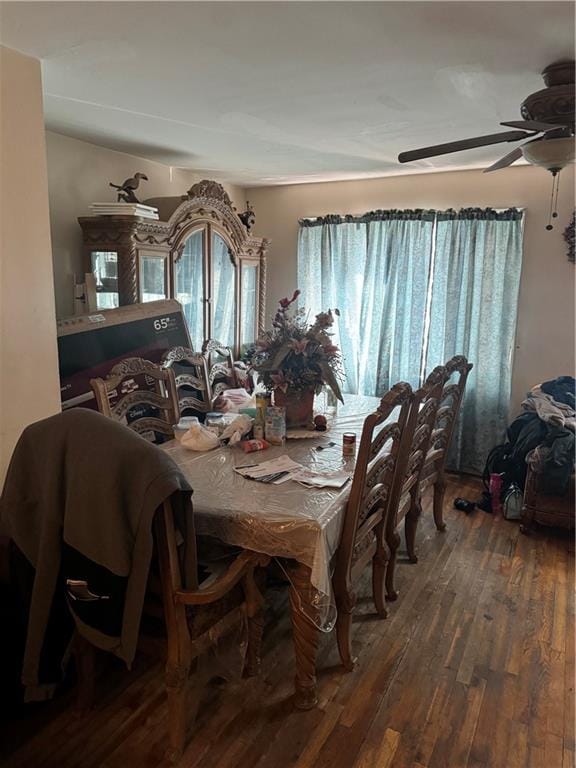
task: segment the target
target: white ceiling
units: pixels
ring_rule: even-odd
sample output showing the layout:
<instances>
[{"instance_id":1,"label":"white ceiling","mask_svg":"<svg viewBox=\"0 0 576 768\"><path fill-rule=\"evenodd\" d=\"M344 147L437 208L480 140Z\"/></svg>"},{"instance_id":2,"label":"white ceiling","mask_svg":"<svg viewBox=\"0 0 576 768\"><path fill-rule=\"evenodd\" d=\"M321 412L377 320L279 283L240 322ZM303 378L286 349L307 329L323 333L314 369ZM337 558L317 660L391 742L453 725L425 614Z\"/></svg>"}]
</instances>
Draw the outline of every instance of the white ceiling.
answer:
<instances>
[{"instance_id":1,"label":"white ceiling","mask_svg":"<svg viewBox=\"0 0 576 768\"><path fill-rule=\"evenodd\" d=\"M1 2L0 7L0 40L4 45L43 59L46 124L53 131L179 167L192 168L211 176L246 185L368 177L410 172L485 166L511 149L509 145L473 150L400 167L395 156L403 150L497 131L500 120L518 119L521 99L544 86L539 71L555 59L574 56L574 5L567 2Z\"/></svg>"}]
</instances>

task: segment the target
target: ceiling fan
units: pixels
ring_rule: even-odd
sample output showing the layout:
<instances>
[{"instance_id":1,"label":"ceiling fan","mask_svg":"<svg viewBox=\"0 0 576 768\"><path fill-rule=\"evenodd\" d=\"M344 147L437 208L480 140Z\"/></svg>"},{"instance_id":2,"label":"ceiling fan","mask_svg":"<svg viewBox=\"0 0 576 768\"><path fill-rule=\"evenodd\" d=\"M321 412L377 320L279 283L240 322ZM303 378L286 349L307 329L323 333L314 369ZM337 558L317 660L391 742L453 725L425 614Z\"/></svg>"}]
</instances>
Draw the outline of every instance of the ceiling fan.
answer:
<instances>
[{"instance_id":1,"label":"ceiling fan","mask_svg":"<svg viewBox=\"0 0 576 768\"><path fill-rule=\"evenodd\" d=\"M503 122L499 125L514 128L514 130L461 140L400 153L397 161L404 163L499 143L527 140L524 144L514 149L489 167L484 172L494 171L507 167L523 156L528 163L546 168L556 175L560 169L575 159L574 143L575 123L575 64L574 60L556 62L546 67L542 73L546 88L528 96L522 103L520 109L523 120Z\"/></svg>"}]
</instances>

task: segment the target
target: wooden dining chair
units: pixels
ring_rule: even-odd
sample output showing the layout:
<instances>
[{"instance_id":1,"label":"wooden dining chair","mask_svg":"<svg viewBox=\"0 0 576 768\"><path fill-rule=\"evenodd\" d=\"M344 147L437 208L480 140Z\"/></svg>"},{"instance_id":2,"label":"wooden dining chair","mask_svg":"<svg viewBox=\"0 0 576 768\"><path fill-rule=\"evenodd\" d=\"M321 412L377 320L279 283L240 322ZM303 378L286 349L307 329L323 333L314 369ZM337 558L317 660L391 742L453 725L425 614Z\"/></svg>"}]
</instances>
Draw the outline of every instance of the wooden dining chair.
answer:
<instances>
[{"instance_id":1,"label":"wooden dining chair","mask_svg":"<svg viewBox=\"0 0 576 768\"><path fill-rule=\"evenodd\" d=\"M125 359L113 367L105 379L100 378L92 379L90 383L94 392L99 410L102 414L125 424L133 430L152 442L156 442L159 435L166 438L174 438L173 426L179 421L178 400L173 370L165 369L150 361L135 357Z\"/></svg>"},{"instance_id":2,"label":"wooden dining chair","mask_svg":"<svg viewBox=\"0 0 576 768\"><path fill-rule=\"evenodd\" d=\"M246 670L249 676L258 674L260 667L260 652L263 624L263 598L257 582L269 560L268 556L244 550L222 568L222 572L198 583L195 552L186 552L187 574L193 574L191 584L185 590L177 539L174 512L169 499L157 512L154 522L154 555L140 631L139 647L153 654L163 655L166 659L165 680L168 708L168 745L166 756L171 763L178 762L184 750L187 733L193 726L201 700L202 691L210 676L200 665L205 655L236 628L246 626L247 635ZM86 640L77 636L76 647L79 707L84 711L92 706L94 691L94 647ZM153 584L155 573L159 576L164 631L158 632L157 590Z\"/></svg>"},{"instance_id":3,"label":"wooden dining chair","mask_svg":"<svg viewBox=\"0 0 576 768\"><path fill-rule=\"evenodd\" d=\"M415 551L415 537L421 509L419 485L422 471L433 431L444 385L448 377L448 372L444 366L438 366L431 372L423 386L413 393L408 424L400 449L401 459L406 471L396 477L391 496L386 526L386 541L390 550L390 555L386 569L386 598L391 601L397 599L397 594L394 584L395 567L400 539L397 529L401 521L405 520L405 535L409 561L415 564L418 560Z\"/></svg>"},{"instance_id":4,"label":"wooden dining chair","mask_svg":"<svg viewBox=\"0 0 576 768\"><path fill-rule=\"evenodd\" d=\"M195 353L192 349L184 347L174 347L166 352L162 359L162 367L174 370L180 415L191 415L209 413L212 409L212 392L209 380L207 358L203 353Z\"/></svg>"},{"instance_id":5,"label":"wooden dining chair","mask_svg":"<svg viewBox=\"0 0 576 768\"><path fill-rule=\"evenodd\" d=\"M166 623L167 641L166 683L169 712L169 758L174 762L181 755L185 743L188 691L190 670L196 660L240 623L246 622L248 634L247 669L249 675L259 674L260 666L260 651L264 619L262 610L264 602L256 580L256 570L268 566L269 556L244 550L232 560L223 573L189 589L183 589L181 572L176 542L173 511L168 503L163 509L156 519L156 535ZM202 686L202 679L190 715L195 718Z\"/></svg>"},{"instance_id":6,"label":"wooden dining chair","mask_svg":"<svg viewBox=\"0 0 576 768\"><path fill-rule=\"evenodd\" d=\"M240 387L240 384L236 369L236 365L231 348L214 339L209 339L204 341L202 348L202 353L206 359L208 371L208 376L213 399L217 397L227 389Z\"/></svg>"},{"instance_id":7,"label":"wooden dining chair","mask_svg":"<svg viewBox=\"0 0 576 768\"><path fill-rule=\"evenodd\" d=\"M446 486L445 471L445 464L453 433L460 409L468 376L473 366L464 356L455 356L445 364L449 377L443 389L434 427L422 472L420 483L420 494L433 485L433 514L436 527L438 531L444 531L446 527L443 518L443 505Z\"/></svg>"},{"instance_id":8,"label":"wooden dining chair","mask_svg":"<svg viewBox=\"0 0 576 768\"><path fill-rule=\"evenodd\" d=\"M336 627L339 652L344 667L350 671L354 666L351 648L351 628L355 599L353 587L368 564L372 564L372 586L373 598L378 615L382 618L386 617L384 593L384 581L388 556L384 536L390 499L395 477L400 473L403 478L406 468L406 450L402 456L401 447L408 428L412 391L407 383L397 383L382 399L376 411L368 416L364 422L354 474L345 513L340 543L337 551L333 583L338 613Z\"/></svg>"}]
</instances>

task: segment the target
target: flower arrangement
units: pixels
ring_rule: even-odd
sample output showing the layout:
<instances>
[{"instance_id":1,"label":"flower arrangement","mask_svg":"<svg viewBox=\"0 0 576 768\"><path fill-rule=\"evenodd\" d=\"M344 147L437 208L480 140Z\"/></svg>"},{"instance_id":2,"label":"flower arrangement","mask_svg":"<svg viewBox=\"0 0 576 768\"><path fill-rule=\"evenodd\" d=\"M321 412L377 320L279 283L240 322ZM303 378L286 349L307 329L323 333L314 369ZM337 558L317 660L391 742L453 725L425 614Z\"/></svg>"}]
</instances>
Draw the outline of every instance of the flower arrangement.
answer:
<instances>
[{"instance_id":1,"label":"flower arrangement","mask_svg":"<svg viewBox=\"0 0 576 768\"><path fill-rule=\"evenodd\" d=\"M342 367L340 350L332 341L332 335L329 331L335 321L331 310L319 313L312 324L308 323L306 309L290 309L300 294L300 290L296 290L291 299L285 298L281 299L270 330L265 332L258 340L250 361L252 369L258 373L260 382L270 391L294 392L313 391L318 394L324 384L330 387L337 398L343 402L339 381L342 377ZM339 311L335 309L334 314L339 315Z\"/></svg>"}]
</instances>

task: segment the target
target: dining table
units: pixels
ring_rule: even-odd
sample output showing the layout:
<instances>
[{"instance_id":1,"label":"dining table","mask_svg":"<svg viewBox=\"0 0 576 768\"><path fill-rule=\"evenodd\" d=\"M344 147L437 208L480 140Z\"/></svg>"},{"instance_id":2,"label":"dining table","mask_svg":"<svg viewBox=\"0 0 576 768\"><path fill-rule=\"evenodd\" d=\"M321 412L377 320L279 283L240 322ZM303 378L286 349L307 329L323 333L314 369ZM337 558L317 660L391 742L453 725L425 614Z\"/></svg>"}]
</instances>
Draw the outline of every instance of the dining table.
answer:
<instances>
[{"instance_id":1,"label":"dining table","mask_svg":"<svg viewBox=\"0 0 576 768\"><path fill-rule=\"evenodd\" d=\"M191 451L175 439L163 444L162 448L175 461L193 489L194 520L197 534L216 538L225 544L259 552L276 559L289 581L290 608L295 658L295 705L301 709L310 709L317 704L316 675L316 655L321 633L330 631L336 622L336 603L332 586L332 564L339 542L351 479L340 488L308 487L292 479L277 484L260 482L241 476L236 469L286 455L305 468L321 473L346 472L351 478L355 468L355 457L365 417L375 411L380 401L374 397L345 395L336 415L330 420L326 431L307 433L289 431L285 442L258 452L246 453L236 446L223 446L207 452ZM352 456L343 454L343 436L345 432L356 434L356 450Z\"/></svg>"}]
</instances>

